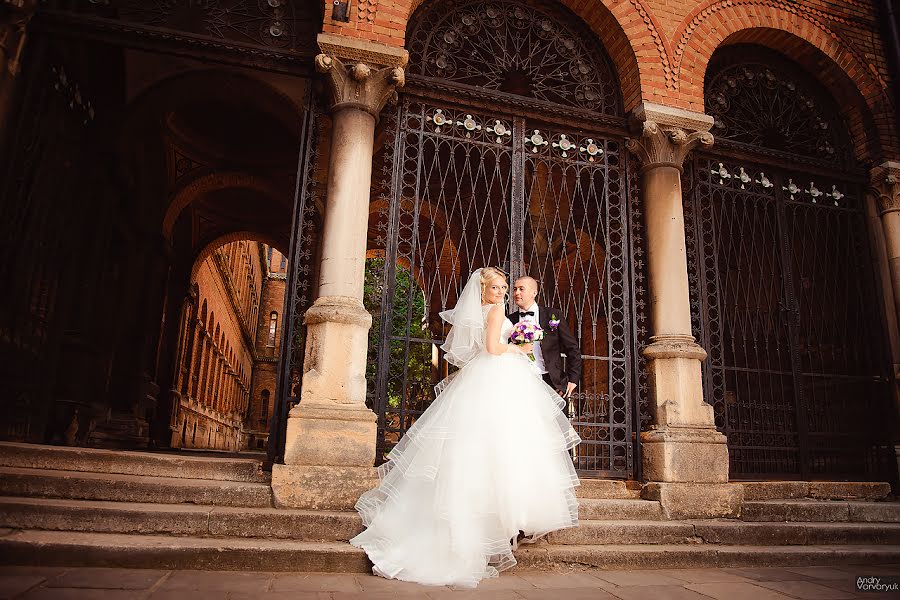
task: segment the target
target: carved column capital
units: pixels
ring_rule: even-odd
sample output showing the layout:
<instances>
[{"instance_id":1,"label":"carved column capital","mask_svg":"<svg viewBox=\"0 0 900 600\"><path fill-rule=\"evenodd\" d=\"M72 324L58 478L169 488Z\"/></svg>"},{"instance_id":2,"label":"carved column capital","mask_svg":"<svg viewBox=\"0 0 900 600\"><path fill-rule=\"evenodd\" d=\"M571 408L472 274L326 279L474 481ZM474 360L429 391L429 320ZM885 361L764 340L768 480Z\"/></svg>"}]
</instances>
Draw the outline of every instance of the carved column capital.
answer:
<instances>
[{"instance_id":1,"label":"carved column capital","mask_svg":"<svg viewBox=\"0 0 900 600\"><path fill-rule=\"evenodd\" d=\"M639 130L639 136L626 140L626 148L637 156L642 163L642 170L663 166L670 166L681 170L686 155L698 144L708 147L713 144L714 138L709 132L713 123L713 118L707 115L651 103L643 103L635 109L631 119Z\"/></svg>"},{"instance_id":2,"label":"carved column capital","mask_svg":"<svg viewBox=\"0 0 900 600\"><path fill-rule=\"evenodd\" d=\"M315 57L316 70L325 76L330 108L332 112L348 107L355 107L371 114L377 119L386 102L396 102L396 90L405 84L404 68L409 58L406 50L358 40L346 39L326 34L320 34L317 39L322 53Z\"/></svg>"},{"instance_id":3,"label":"carved column capital","mask_svg":"<svg viewBox=\"0 0 900 600\"><path fill-rule=\"evenodd\" d=\"M900 162L887 161L873 168L870 173L870 182L869 191L877 198L881 214L900 211Z\"/></svg>"}]
</instances>

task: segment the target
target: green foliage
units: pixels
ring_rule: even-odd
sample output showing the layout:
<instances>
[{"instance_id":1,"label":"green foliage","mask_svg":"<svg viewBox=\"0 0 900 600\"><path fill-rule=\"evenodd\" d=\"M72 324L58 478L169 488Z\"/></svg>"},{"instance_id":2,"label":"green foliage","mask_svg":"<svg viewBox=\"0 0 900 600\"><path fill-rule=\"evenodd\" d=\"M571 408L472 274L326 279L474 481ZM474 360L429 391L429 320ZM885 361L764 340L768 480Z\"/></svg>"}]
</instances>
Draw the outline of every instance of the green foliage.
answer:
<instances>
[{"instance_id":1,"label":"green foliage","mask_svg":"<svg viewBox=\"0 0 900 600\"><path fill-rule=\"evenodd\" d=\"M407 348L406 338L434 339L427 323L428 311L425 295L410 272L399 264L395 270L392 314L390 326L390 368L387 385L387 405L389 409L399 409L403 398L404 367L406 371L407 395L407 407L422 410L431 399L432 389L432 343L410 341ZM375 381L380 353L382 307L385 291L384 271L386 261L380 257L366 260L364 287L364 305L373 317L373 324L369 334L369 359L365 376L370 383Z\"/></svg>"}]
</instances>

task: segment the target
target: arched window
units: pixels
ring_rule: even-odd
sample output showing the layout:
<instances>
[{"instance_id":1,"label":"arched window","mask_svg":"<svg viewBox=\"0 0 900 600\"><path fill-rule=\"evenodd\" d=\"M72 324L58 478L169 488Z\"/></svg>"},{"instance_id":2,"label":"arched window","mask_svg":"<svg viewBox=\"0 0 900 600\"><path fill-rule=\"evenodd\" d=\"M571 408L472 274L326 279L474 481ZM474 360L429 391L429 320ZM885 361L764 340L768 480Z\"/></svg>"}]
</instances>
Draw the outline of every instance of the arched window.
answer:
<instances>
[{"instance_id":1,"label":"arched window","mask_svg":"<svg viewBox=\"0 0 900 600\"><path fill-rule=\"evenodd\" d=\"M278 313L275 311L271 311L270 315L268 337L267 342L267 346L271 347L275 347L275 340L277 328Z\"/></svg>"},{"instance_id":2,"label":"arched window","mask_svg":"<svg viewBox=\"0 0 900 600\"><path fill-rule=\"evenodd\" d=\"M410 75L428 77L472 90L499 92L606 114L622 115L623 110L619 83L607 53L597 42L595 34L576 16L558 2L524 2L520 0L495 0L489 4L474 0L432 0L419 7L410 21L407 40L410 57L408 71Z\"/></svg>"},{"instance_id":3,"label":"arched window","mask_svg":"<svg viewBox=\"0 0 900 600\"><path fill-rule=\"evenodd\" d=\"M282 253L280 261L280 266L279 271L283 273L286 269L286 258Z\"/></svg>"}]
</instances>

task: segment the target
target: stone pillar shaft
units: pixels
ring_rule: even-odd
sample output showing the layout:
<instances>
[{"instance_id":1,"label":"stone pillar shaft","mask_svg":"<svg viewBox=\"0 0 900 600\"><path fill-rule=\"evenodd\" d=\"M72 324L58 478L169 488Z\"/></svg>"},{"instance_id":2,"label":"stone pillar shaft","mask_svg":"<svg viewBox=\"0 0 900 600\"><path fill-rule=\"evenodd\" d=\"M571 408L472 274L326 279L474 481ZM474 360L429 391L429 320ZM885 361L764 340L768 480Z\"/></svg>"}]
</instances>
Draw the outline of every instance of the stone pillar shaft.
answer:
<instances>
[{"instance_id":1,"label":"stone pillar shaft","mask_svg":"<svg viewBox=\"0 0 900 600\"><path fill-rule=\"evenodd\" d=\"M882 264L882 278L884 282L884 299L886 307L886 321L891 348L894 377L893 386L895 408L900 411L900 332L897 327L900 322L900 162L887 161L872 169L869 193L875 198L880 218L883 235L874 235ZM895 443L895 451L898 467L900 467L900 443Z\"/></svg>"},{"instance_id":2,"label":"stone pillar shaft","mask_svg":"<svg viewBox=\"0 0 900 600\"><path fill-rule=\"evenodd\" d=\"M884 234L884 240L894 297L894 310L900 317L900 162L886 162L872 170L872 191L878 200Z\"/></svg>"},{"instance_id":3,"label":"stone pillar shaft","mask_svg":"<svg viewBox=\"0 0 900 600\"><path fill-rule=\"evenodd\" d=\"M272 485L276 503L281 506L331 510L352 508L360 495L378 483L375 469L376 415L365 406L367 345L371 316L362 305L375 125L378 115L404 81L403 67L408 59L407 51L320 33L318 41L323 53L316 57L316 69L324 75L332 117L331 147L318 296L305 315L307 338L300 403L289 412L283 465L274 465Z\"/></svg>"},{"instance_id":4,"label":"stone pillar shaft","mask_svg":"<svg viewBox=\"0 0 900 600\"><path fill-rule=\"evenodd\" d=\"M695 518L736 516L740 509L742 488L728 484L728 455L725 436L716 431L712 407L703 401L701 362L707 355L692 337L681 176L683 159L697 143L710 147L713 141L708 131L712 124L712 117L645 102L633 114L641 124L640 136L628 141L627 146L641 161L641 189L645 220L651 305L651 342L643 352L648 361L653 421L652 429L641 433L643 478L648 481L641 492L644 498L659 500L668 518Z\"/></svg>"},{"instance_id":5,"label":"stone pillar shaft","mask_svg":"<svg viewBox=\"0 0 900 600\"><path fill-rule=\"evenodd\" d=\"M328 182L328 198L323 235L319 290L321 296L340 296L362 300L368 223L368 209L371 181L375 120L371 114L354 107L347 107L333 113L332 142Z\"/></svg>"},{"instance_id":6,"label":"stone pillar shaft","mask_svg":"<svg viewBox=\"0 0 900 600\"><path fill-rule=\"evenodd\" d=\"M651 319L653 336L691 336L691 322L681 181L681 171L671 164L648 165L643 169L641 180L645 210L645 223L647 239L651 242L648 246L648 268L651 285Z\"/></svg>"}]
</instances>

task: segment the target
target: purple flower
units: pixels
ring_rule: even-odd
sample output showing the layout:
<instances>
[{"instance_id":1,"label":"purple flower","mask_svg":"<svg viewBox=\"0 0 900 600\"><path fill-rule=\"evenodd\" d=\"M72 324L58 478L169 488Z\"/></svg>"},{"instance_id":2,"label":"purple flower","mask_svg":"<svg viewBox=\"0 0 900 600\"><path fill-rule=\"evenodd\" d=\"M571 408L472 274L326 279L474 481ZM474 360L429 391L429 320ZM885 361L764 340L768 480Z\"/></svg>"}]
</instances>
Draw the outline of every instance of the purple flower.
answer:
<instances>
[{"instance_id":1,"label":"purple flower","mask_svg":"<svg viewBox=\"0 0 900 600\"><path fill-rule=\"evenodd\" d=\"M517 345L521 345L534 342L543 339L543 330L538 324L527 321L519 321L514 327L510 337L510 341ZM535 361L533 354L529 353L530 360Z\"/></svg>"},{"instance_id":2,"label":"purple flower","mask_svg":"<svg viewBox=\"0 0 900 600\"><path fill-rule=\"evenodd\" d=\"M549 324L551 331L556 331L560 323L560 321L554 313L549 321Z\"/></svg>"}]
</instances>

